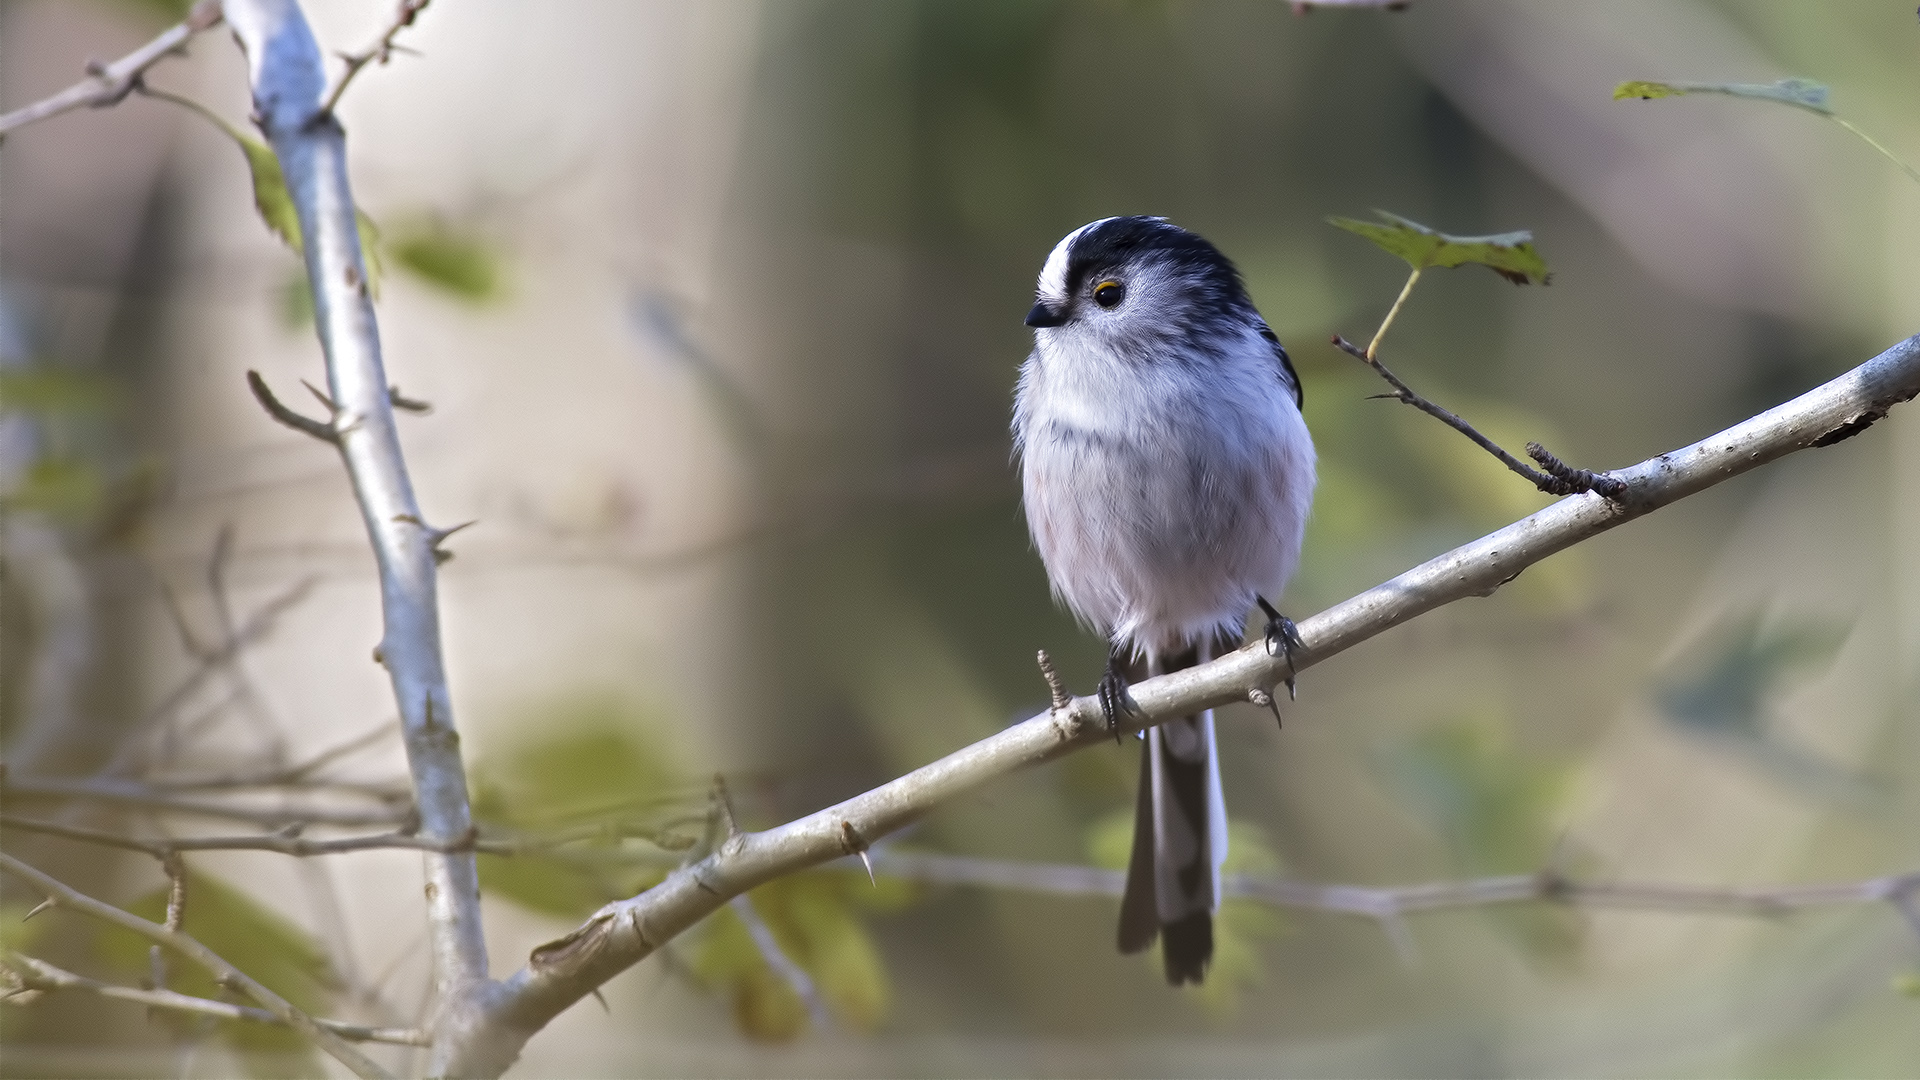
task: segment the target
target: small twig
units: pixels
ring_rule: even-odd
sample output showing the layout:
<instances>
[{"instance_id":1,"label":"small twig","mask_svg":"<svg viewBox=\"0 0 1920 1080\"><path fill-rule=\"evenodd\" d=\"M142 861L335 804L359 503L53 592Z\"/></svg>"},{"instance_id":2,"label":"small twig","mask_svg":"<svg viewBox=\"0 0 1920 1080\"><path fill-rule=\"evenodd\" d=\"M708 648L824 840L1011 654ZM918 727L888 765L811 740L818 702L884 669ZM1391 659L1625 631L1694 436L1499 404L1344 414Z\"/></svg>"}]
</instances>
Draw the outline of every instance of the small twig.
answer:
<instances>
[{"instance_id":1,"label":"small twig","mask_svg":"<svg viewBox=\"0 0 1920 1080\"><path fill-rule=\"evenodd\" d=\"M81 976L30 956L9 952L1 962L17 976L24 988L43 991L71 990L88 992L107 998L127 1001L149 1007L175 1010L226 1019L285 1026L286 1022L268 1010L182 994L162 989L146 990L120 986ZM380 1028L315 1017L312 1023L347 1040L418 1046L431 1045L430 1033L416 1029Z\"/></svg>"},{"instance_id":2,"label":"small twig","mask_svg":"<svg viewBox=\"0 0 1920 1080\"><path fill-rule=\"evenodd\" d=\"M433 406L429 402L404 396L397 385L391 385L389 389L389 401L394 408L422 415L427 415L433 413Z\"/></svg>"},{"instance_id":3,"label":"small twig","mask_svg":"<svg viewBox=\"0 0 1920 1080\"><path fill-rule=\"evenodd\" d=\"M1363 358L1371 363L1377 353L1377 348L1386 333L1404 306L1420 277L1422 272L1421 268L1415 267L1367 346Z\"/></svg>"},{"instance_id":4,"label":"small twig","mask_svg":"<svg viewBox=\"0 0 1920 1080\"><path fill-rule=\"evenodd\" d=\"M320 111L322 115L331 114L350 83L364 67L376 61L383 65L389 62L392 52L405 51L394 44L395 37L414 22L420 12L427 7L429 0L398 0L396 12L390 24L373 44L360 52L339 54L346 65L338 81L326 93Z\"/></svg>"},{"instance_id":5,"label":"small twig","mask_svg":"<svg viewBox=\"0 0 1920 1080\"><path fill-rule=\"evenodd\" d=\"M142 760L144 738L195 695L203 685L249 646L265 637L273 628L281 615L303 600L320 579L309 575L266 602L242 625L234 636L205 658L171 691L133 723L114 757L97 773L99 777L125 776Z\"/></svg>"},{"instance_id":6,"label":"small twig","mask_svg":"<svg viewBox=\"0 0 1920 1080\"><path fill-rule=\"evenodd\" d=\"M831 1018L813 980L804 969L783 950L770 928L754 908L748 895L743 893L733 898L728 905L745 927L763 960L793 991L803 1004L816 1031L824 1032L831 1029Z\"/></svg>"},{"instance_id":7,"label":"small twig","mask_svg":"<svg viewBox=\"0 0 1920 1080\"><path fill-rule=\"evenodd\" d=\"M290 428L332 445L339 446L340 438L333 426L301 415L279 401L256 371L249 370L246 376L248 384L255 398L274 420Z\"/></svg>"},{"instance_id":8,"label":"small twig","mask_svg":"<svg viewBox=\"0 0 1920 1080\"><path fill-rule=\"evenodd\" d=\"M1071 694L1067 691L1046 650L1040 649L1037 655L1038 665L1050 692L1050 710L1056 713L1071 706L1072 699Z\"/></svg>"},{"instance_id":9,"label":"small twig","mask_svg":"<svg viewBox=\"0 0 1920 1080\"><path fill-rule=\"evenodd\" d=\"M145 840L91 828L0 814L0 826L146 854L165 863L185 851L259 851L303 858L374 850L405 849L443 853L477 852L500 855L522 855L548 852L584 841L614 838L644 840L666 850L683 845L682 838L656 830L634 826L585 826L543 834L481 836L477 829L447 842L405 831L321 840L301 836L294 825L273 833L242 836L217 836Z\"/></svg>"},{"instance_id":10,"label":"small twig","mask_svg":"<svg viewBox=\"0 0 1920 1080\"><path fill-rule=\"evenodd\" d=\"M252 807L172 795L135 782L104 778L86 779L7 777L0 787L9 797L49 798L87 800L193 816L246 822L266 827L278 827L295 823L350 827L393 826L404 822L410 817L410 807L392 807L375 810L352 810L321 806Z\"/></svg>"},{"instance_id":11,"label":"small twig","mask_svg":"<svg viewBox=\"0 0 1920 1080\"><path fill-rule=\"evenodd\" d=\"M222 0L199 0L190 11L185 21L167 29L149 43L109 65L88 64L89 78L47 98L0 116L0 138L19 128L82 107L103 107L116 104L135 88L146 70L164 58L183 52L185 44L196 34L219 23L222 17Z\"/></svg>"},{"instance_id":12,"label":"small twig","mask_svg":"<svg viewBox=\"0 0 1920 1080\"><path fill-rule=\"evenodd\" d=\"M131 931L188 958L212 974L217 983L240 990L283 1023L298 1030L361 1077L389 1077L389 1073L335 1033L317 1024L312 1018L229 963L190 935L149 921L85 895L12 856L0 852L0 866L33 885L59 906L66 907Z\"/></svg>"},{"instance_id":13,"label":"small twig","mask_svg":"<svg viewBox=\"0 0 1920 1080\"><path fill-rule=\"evenodd\" d=\"M1367 364L1395 389L1393 393L1382 396L1411 405L1453 427L1545 493L1562 496L1590 491L1616 501L1626 494L1628 485L1614 477L1571 468L1541 449L1544 459L1536 456L1544 465L1550 459L1549 473L1539 472L1513 456L1454 413L1429 401L1415 392L1388 369L1375 357L1338 334L1333 336L1332 344ZM1529 453L1539 444L1529 444Z\"/></svg>"}]
</instances>

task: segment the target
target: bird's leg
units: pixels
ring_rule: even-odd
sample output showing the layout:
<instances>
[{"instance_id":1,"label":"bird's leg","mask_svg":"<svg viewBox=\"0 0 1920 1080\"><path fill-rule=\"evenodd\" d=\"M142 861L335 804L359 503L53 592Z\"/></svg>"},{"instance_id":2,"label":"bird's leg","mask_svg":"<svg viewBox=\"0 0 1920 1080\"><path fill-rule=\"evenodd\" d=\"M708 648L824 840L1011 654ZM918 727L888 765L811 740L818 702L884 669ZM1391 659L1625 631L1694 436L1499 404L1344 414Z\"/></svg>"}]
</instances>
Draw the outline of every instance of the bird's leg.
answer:
<instances>
[{"instance_id":1,"label":"bird's leg","mask_svg":"<svg viewBox=\"0 0 1920 1080\"><path fill-rule=\"evenodd\" d=\"M1268 619L1264 629L1265 639L1270 657L1285 654L1289 667L1289 674L1285 680L1291 701L1296 698L1295 678L1297 673L1294 667L1294 651L1305 647L1294 621L1280 614L1264 597L1256 595L1256 602Z\"/></svg>"},{"instance_id":2,"label":"bird's leg","mask_svg":"<svg viewBox=\"0 0 1920 1080\"><path fill-rule=\"evenodd\" d=\"M1119 713L1135 711L1128 692L1128 685L1123 669L1126 654L1121 645L1115 644L1110 649L1105 670L1097 686L1097 697L1109 731L1114 734L1116 742L1120 742L1119 725Z\"/></svg>"}]
</instances>

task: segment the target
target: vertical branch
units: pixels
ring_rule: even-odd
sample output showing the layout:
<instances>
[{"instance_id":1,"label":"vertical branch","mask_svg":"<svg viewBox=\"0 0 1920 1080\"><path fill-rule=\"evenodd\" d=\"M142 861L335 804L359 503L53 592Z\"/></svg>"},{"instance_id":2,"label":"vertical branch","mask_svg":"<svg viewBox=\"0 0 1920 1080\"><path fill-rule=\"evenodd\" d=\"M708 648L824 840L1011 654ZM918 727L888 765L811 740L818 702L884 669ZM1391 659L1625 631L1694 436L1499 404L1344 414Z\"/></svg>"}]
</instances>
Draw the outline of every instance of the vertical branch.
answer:
<instances>
[{"instance_id":1,"label":"vertical branch","mask_svg":"<svg viewBox=\"0 0 1920 1080\"><path fill-rule=\"evenodd\" d=\"M226 0L226 15L248 57L256 120L277 154L298 218L334 412L329 426L345 463L378 562L385 629L377 654L387 667L399 706L422 832L446 848L426 855L428 912L437 994L445 1020L462 1011L487 983L475 856L456 842L470 831L471 811L441 651L434 547L442 534L425 524L409 480L397 435L347 176L343 129L321 101L327 83L322 55L295 0Z\"/></svg>"}]
</instances>

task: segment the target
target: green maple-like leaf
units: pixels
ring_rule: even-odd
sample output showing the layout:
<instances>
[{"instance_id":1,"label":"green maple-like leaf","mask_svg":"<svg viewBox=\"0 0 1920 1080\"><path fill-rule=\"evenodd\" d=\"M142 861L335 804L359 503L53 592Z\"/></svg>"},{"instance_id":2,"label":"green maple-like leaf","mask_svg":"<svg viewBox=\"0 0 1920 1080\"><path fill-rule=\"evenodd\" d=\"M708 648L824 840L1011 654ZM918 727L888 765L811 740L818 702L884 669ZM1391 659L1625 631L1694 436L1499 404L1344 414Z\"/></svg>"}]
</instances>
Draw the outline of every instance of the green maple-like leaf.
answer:
<instances>
[{"instance_id":1,"label":"green maple-like leaf","mask_svg":"<svg viewBox=\"0 0 1920 1080\"><path fill-rule=\"evenodd\" d=\"M1771 101L1807 110L1823 116L1834 115L1828 104L1829 90L1825 85L1805 79L1789 78L1766 84L1670 82L1634 80L1620 83L1613 91L1613 100L1641 99L1648 100L1704 93Z\"/></svg>"},{"instance_id":2,"label":"green maple-like leaf","mask_svg":"<svg viewBox=\"0 0 1920 1080\"><path fill-rule=\"evenodd\" d=\"M1365 237L1384 250L1405 260L1415 271L1435 266L1449 268L1470 264L1484 265L1516 284L1550 284L1551 272L1533 245L1531 232L1524 230L1494 235L1466 237L1447 234L1387 211L1375 209L1384 224L1336 216L1328 219L1330 224Z\"/></svg>"}]
</instances>

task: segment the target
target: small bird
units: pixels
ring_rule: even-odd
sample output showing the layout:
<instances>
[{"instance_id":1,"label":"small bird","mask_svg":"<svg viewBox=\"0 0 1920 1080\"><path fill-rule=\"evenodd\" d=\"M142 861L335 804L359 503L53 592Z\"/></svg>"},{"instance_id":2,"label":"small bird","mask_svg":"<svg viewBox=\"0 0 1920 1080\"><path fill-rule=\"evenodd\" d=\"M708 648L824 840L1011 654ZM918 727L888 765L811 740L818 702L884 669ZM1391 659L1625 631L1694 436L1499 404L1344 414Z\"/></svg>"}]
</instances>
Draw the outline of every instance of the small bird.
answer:
<instances>
[{"instance_id":1,"label":"small bird","mask_svg":"<svg viewBox=\"0 0 1920 1080\"><path fill-rule=\"evenodd\" d=\"M1099 219L1068 234L1047 256L1025 324L1035 329L1035 347L1021 368L1012 421L1028 526L1058 600L1111 644L1098 696L1110 730L1131 705L1129 682L1202 663L1236 647L1249 611L1264 611L1269 648L1289 648L1294 628L1272 606L1297 567L1315 482L1315 451L1301 412L1302 388L1287 353L1254 307L1235 266L1208 241L1159 217L1128 216ZM1133 842L1117 938L1122 953L1141 952L1161 937L1166 976L1171 984L1201 983L1213 952L1212 914L1218 909L1228 834L1211 712L1166 721L1145 733Z\"/></svg>"}]
</instances>

